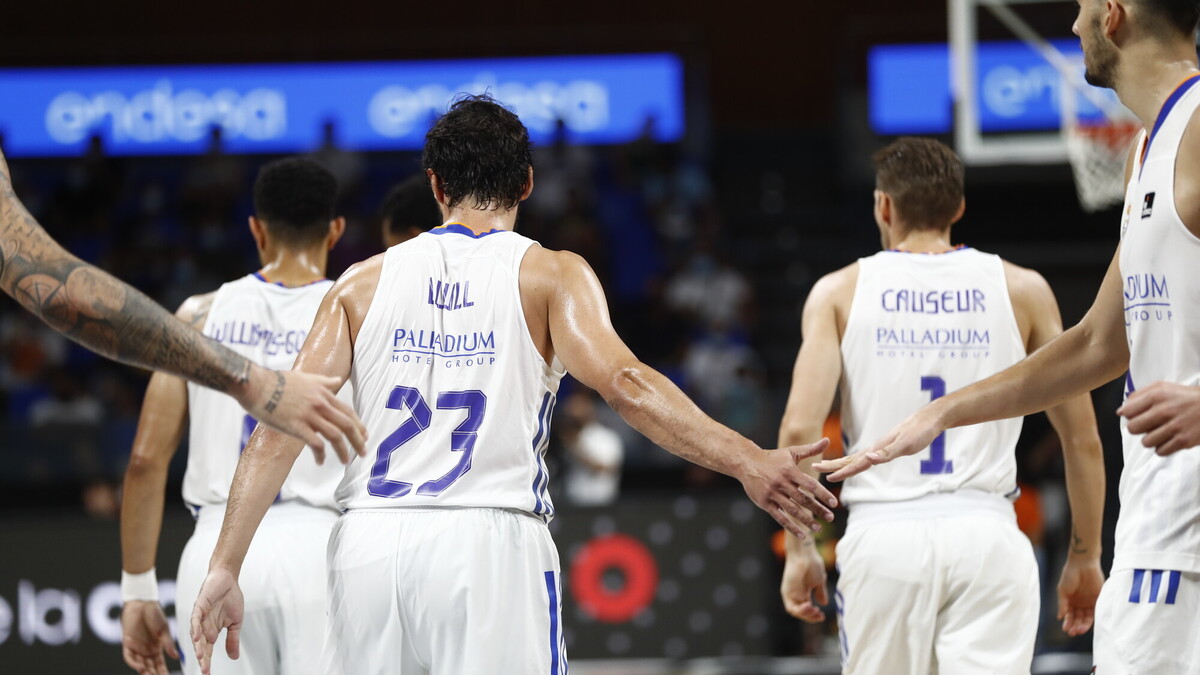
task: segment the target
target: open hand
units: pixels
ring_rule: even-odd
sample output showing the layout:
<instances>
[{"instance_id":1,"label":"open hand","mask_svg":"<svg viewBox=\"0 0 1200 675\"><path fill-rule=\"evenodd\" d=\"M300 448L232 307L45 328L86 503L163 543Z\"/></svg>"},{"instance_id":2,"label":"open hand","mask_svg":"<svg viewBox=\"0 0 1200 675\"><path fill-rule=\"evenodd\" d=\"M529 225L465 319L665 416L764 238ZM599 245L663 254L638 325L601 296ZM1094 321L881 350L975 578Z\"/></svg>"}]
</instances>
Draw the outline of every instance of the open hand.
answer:
<instances>
[{"instance_id":1,"label":"open hand","mask_svg":"<svg viewBox=\"0 0 1200 675\"><path fill-rule=\"evenodd\" d=\"M256 366L251 373L252 382L245 400L239 401L253 417L265 424L302 440L312 448L318 463L323 463L325 455L325 438L329 441L341 462L348 463L353 456L351 451L365 457L366 430L352 408L338 398L336 394L342 383L332 377L296 371L272 371Z\"/></svg>"},{"instance_id":2,"label":"open hand","mask_svg":"<svg viewBox=\"0 0 1200 675\"><path fill-rule=\"evenodd\" d=\"M1158 381L1135 391L1116 412L1126 418L1128 431L1133 434L1145 434L1141 443L1148 448L1154 448L1157 454L1166 455L1200 445L1200 387L1190 386L1170 382Z\"/></svg>"},{"instance_id":3,"label":"open hand","mask_svg":"<svg viewBox=\"0 0 1200 675\"><path fill-rule=\"evenodd\" d=\"M825 613L819 606L829 604L825 563L814 545L802 544L799 551L789 551L786 561L780 591L785 609L791 616L810 623L817 623L825 621Z\"/></svg>"},{"instance_id":4,"label":"open hand","mask_svg":"<svg viewBox=\"0 0 1200 675\"><path fill-rule=\"evenodd\" d=\"M814 478L800 469L796 464L801 460L821 453L829 446L828 438L812 444L783 449L759 451L738 477L751 500L770 515L784 528L801 539L821 528L816 518L832 521L834 516L830 509L838 504L836 498Z\"/></svg>"},{"instance_id":5,"label":"open hand","mask_svg":"<svg viewBox=\"0 0 1200 675\"><path fill-rule=\"evenodd\" d=\"M158 602L150 601L129 601L124 604L121 615L122 635L122 650L124 661L140 675L169 675L164 653L174 659L179 660L179 655L170 632L167 618Z\"/></svg>"},{"instance_id":6,"label":"open hand","mask_svg":"<svg viewBox=\"0 0 1200 675\"><path fill-rule=\"evenodd\" d=\"M900 424L870 447L864 451L831 460L817 462L812 466L816 471L829 474L828 479L835 482L842 481L849 477L859 474L873 466L891 461L899 457L916 454L926 449L944 429L936 421L936 416L929 411L930 407L926 406Z\"/></svg>"},{"instance_id":7,"label":"open hand","mask_svg":"<svg viewBox=\"0 0 1200 675\"><path fill-rule=\"evenodd\" d=\"M1065 565L1057 588L1058 598L1058 608L1057 617L1062 623L1062 629L1068 635L1074 637L1085 634L1093 625L1096 603L1104 582L1104 576L1097 556L1078 556L1071 553Z\"/></svg>"},{"instance_id":8,"label":"open hand","mask_svg":"<svg viewBox=\"0 0 1200 675\"><path fill-rule=\"evenodd\" d=\"M232 659L237 659L240 652L239 636L243 618L244 602L242 593L233 574L226 570L217 568L210 571L203 584L194 605L190 623L190 634L198 663L204 675L209 675L212 662L212 649L222 629L228 629L225 646L226 652Z\"/></svg>"}]
</instances>

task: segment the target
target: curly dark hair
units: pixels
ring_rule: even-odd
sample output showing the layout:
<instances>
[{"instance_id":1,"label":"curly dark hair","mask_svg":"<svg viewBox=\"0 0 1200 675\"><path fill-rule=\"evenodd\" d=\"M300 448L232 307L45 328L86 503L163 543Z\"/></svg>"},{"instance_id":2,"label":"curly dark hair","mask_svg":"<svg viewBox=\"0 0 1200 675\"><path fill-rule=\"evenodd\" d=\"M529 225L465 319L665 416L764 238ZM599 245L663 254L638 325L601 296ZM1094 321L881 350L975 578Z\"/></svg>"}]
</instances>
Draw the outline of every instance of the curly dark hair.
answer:
<instances>
[{"instance_id":1,"label":"curly dark hair","mask_svg":"<svg viewBox=\"0 0 1200 675\"><path fill-rule=\"evenodd\" d=\"M257 217L264 222L271 235L285 245L306 246L320 240L328 233L329 223L334 219L338 187L335 177L324 167L312 159L301 157L291 157L269 163L260 169L253 190L254 208Z\"/></svg>"},{"instance_id":2,"label":"curly dark hair","mask_svg":"<svg viewBox=\"0 0 1200 675\"><path fill-rule=\"evenodd\" d=\"M963 200L965 167L961 159L946 145L928 138L902 137L875 153L872 159L876 170L876 188L890 196L899 215L915 229L942 229L950 224Z\"/></svg>"},{"instance_id":3,"label":"curly dark hair","mask_svg":"<svg viewBox=\"0 0 1200 675\"><path fill-rule=\"evenodd\" d=\"M447 113L436 122L426 135L422 164L437 176L451 209L469 198L473 208L508 209L516 207L525 191L532 162L531 147L527 129L515 114L498 103L488 94L463 96L454 101Z\"/></svg>"}]
</instances>

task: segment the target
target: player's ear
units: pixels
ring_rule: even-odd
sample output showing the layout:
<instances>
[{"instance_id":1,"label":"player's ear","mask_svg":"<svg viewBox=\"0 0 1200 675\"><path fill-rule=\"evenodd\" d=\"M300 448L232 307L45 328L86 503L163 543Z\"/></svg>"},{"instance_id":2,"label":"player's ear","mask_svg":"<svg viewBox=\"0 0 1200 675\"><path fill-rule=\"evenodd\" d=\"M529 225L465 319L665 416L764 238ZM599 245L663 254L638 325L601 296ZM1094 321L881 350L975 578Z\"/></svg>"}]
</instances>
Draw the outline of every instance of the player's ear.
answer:
<instances>
[{"instance_id":1,"label":"player's ear","mask_svg":"<svg viewBox=\"0 0 1200 675\"><path fill-rule=\"evenodd\" d=\"M438 202L439 206L448 208L447 198L440 179L431 169L426 169L426 172L434 198Z\"/></svg>"},{"instance_id":2,"label":"player's ear","mask_svg":"<svg viewBox=\"0 0 1200 675\"><path fill-rule=\"evenodd\" d=\"M892 205L890 197L881 190L877 189L874 192L874 214L877 224L881 227L888 227L891 225L892 213Z\"/></svg>"},{"instance_id":3,"label":"player's ear","mask_svg":"<svg viewBox=\"0 0 1200 675\"><path fill-rule=\"evenodd\" d=\"M266 248L266 228L262 221L251 215L248 219L249 228L256 245L258 251L261 252Z\"/></svg>"},{"instance_id":4,"label":"player's ear","mask_svg":"<svg viewBox=\"0 0 1200 675\"><path fill-rule=\"evenodd\" d=\"M534 185L534 170L532 164L528 169L528 175L526 185L520 200L523 201L531 195Z\"/></svg>"},{"instance_id":5,"label":"player's ear","mask_svg":"<svg viewBox=\"0 0 1200 675\"><path fill-rule=\"evenodd\" d=\"M1101 24L1104 35L1111 41L1115 42L1114 38L1117 32L1127 23L1128 19L1127 9L1124 3L1120 0L1106 0L1105 5L1105 12Z\"/></svg>"},{"instance_id":6,"label":"player's ear","mask_svg":"<svg viewBox=\"0 0 1200 675\"><path fill-rule=\"evenodd\" d=\"M344 234L345 230L346 222L344 217L339 216L330 222L329 231L327 237L327 250L331 250Z\"/></svg>"},{"instance_id":7,"label":"player's ear","mask_svg":"<svg viewBox=\"0 0 1200 675\"><path fill-rule=\"evenodd\" d=\"M965 196L960 202L959 206L954 215L950 221L951 226L952 225L958 222L963 216L965 212Z\"/></svg>"}]
</instances>

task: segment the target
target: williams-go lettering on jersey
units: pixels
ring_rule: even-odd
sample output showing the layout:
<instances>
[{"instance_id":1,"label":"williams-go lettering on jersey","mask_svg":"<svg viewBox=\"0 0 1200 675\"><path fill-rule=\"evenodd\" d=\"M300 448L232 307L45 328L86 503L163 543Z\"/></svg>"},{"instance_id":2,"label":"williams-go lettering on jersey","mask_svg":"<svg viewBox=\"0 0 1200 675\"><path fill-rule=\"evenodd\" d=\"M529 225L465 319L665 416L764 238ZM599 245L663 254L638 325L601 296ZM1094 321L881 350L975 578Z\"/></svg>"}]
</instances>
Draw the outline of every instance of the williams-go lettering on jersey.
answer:
<instances>
[{"instance_id":1,"label":"williams-go lettering on jersey","mask_svg":"<svg viewBox=\"0 0 1200 675\"><path fill-rule=\"evenodd\" d=\"M304 343L320 304L332 282L324 280L301 287L289 288L265 280L261 275L252 274L224 285L217 291L203 327L204 334L260 365L277 370L289 370ZM189 383L189 453L183 488L184 499L194 510L204 507L217 507L223 510L239 457L256 424L232 397ZM317 465L311 451L305 450L298 458L279 495L279 501L297 500L312 506L336 508L335 491L343 472L336 461ZM348 402L350 395L345 388L339 396Z\"/></svg>"}]
</instances>

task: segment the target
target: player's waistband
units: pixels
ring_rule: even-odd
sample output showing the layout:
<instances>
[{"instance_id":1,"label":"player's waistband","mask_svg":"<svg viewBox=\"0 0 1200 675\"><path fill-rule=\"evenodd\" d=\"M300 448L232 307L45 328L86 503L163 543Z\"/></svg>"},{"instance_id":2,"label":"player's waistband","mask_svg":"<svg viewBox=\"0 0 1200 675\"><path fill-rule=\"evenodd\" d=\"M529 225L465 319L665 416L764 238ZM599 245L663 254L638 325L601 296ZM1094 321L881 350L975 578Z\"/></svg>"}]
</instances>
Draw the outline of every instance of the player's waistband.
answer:
<instances>
[{"instance_id":1,"label":"player's waistband","mask_svg":"<svg viewBox=\"0 0 1200 675\"><path fill-rule=\"evenodd\" d=\"M849 518L847 527L885 521L908 520L921 520L939 518L987 516L1015 522L1015 513L1012 503L1001 495L977 490L964 489L952 492L930 494L912 500L877 502L861 502L849 506Z\"/></svg>"},{"instance_id":2,"label":"player's waistband","mask_svg":"<svg viewBox=\"0 0 1200 675\"><path fill-rule=\"evenodd\" d=\"M506 513L531 518L545 525L545 518L525 510L508 507L466 506L447 505L449 506L416 506L377 508L351 508L343 511L343 516L350 516L362 514L417 515L428 514L443 514L451 512L469 512Z\"/></svg>"},{"instance_id":3,"label":"player's waistband","mask_svg":"<svg viewBox=\"0 0 1200 675\"><path fill-rule=\"evenodd\" d=\"M323 518L332 520L337 519L339 512L329 507L320 507L296 500L289 500L271 504L265 515L262 522L283 520ZM208 505L193 509L197 528L206 527L218 527L222 524L226 509L226 505Z\"/></svg>"}]
</instances>

